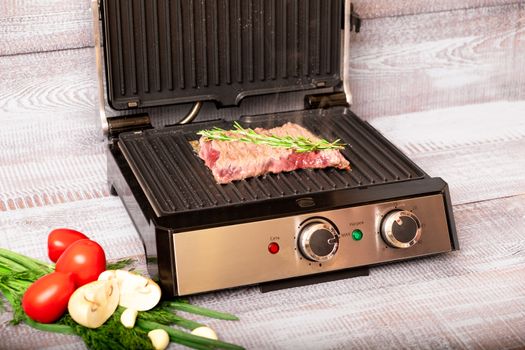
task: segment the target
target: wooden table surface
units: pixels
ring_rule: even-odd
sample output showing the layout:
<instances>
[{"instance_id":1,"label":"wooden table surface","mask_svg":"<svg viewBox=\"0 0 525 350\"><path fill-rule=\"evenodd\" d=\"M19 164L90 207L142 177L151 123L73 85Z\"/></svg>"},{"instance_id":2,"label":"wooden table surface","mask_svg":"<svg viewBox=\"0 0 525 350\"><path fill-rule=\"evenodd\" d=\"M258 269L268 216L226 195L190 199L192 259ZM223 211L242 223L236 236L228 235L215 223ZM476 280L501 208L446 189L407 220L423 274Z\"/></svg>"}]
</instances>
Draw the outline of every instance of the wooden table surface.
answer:
<instances>
[{"instance_id":1,"label":"wooden table surface","mask_svg":"<svg viewBox=\"0 0 525 350\"><path fill-rule=\"evenodd\" d=\"M448 254L372 268L369 276L261 294L256 287L240 288L192 297L192 303L234 313L240 317L240 322L208 321L222 339L257 349L525 349L525 88L525 55L524 2L475 0L465 2L470 11L452 1L440 2L432 11L454 10L452 18L445 14L417 14L424 1L408 0L401 6L376 5L369 1L355 1L367 11L369 32L357 40L352 71L355 109L432 176L441 176L449 183L461 250ZM72 227L84 232L104 246L110 259L135 257L139 270L144 270L145 256L140 240L120 200L109 195L106 183L105 143L95 111L96 89L90 27L86 23L87 3L62 2L62 15L42 1L28 1L17 7L18 1L10 0L0 6L0 93L0 246L44 260L47 234L55 227ZM24 325L10 326L10 312L0 314L0 349L84 349L83 343L76 337L39 332ZM461 14L474 21L452 38L442 38L434 31L423 31L422 38L417 36L427 22L442 26L454 22ZM392 31L389 37L377 34L398 15L410 15L396 22L408 35L405 42ZM37 28L38 34L27 41L27 30L18 30L12 26ZM386 57L389 42L397 54ZM442 58L451 63L441 69ZM402 75L408 78L396 89ZM47 35L42 28L54 28ZM414 88L408 82L421 82Z\"/></svg>"},{"instance_id":2,"label":"wooden table surface","mask_svg":"<svg viewBox=\"0 0 525 350\"><path fill-rule=\"evenodd\" d=\"M370 276L262 294L254 287L212 293L192 298L193 303L236 313L241 322L210 322L223 339L242 344L249 348L411 348L415 349L458 348L513 349L525 346L525 102L508 102L502 101L401 115L374 118L371 122L431 175L443 177L450 185L461 250L446 255L372 268ZM109 196L106 185L104 144L95 114L85 112L93 107L94 88L89 71L82 63L85 58L83 49L40 55L2 57L2 63L14 68L1 76L0 104L2 126L0 133L0 214L1 246L45 260L46 234L54 227L72 227L87 233L106 248L110 259L133 257L139 260L138 267L144 269L144 252L137 234L119 198ZM10 313L0 315L0 348L67 348L84 346L77 338L42 333L23 326L9 326ZM31 94L32 86L40 87Z\"/></svg>"}]
</instances>

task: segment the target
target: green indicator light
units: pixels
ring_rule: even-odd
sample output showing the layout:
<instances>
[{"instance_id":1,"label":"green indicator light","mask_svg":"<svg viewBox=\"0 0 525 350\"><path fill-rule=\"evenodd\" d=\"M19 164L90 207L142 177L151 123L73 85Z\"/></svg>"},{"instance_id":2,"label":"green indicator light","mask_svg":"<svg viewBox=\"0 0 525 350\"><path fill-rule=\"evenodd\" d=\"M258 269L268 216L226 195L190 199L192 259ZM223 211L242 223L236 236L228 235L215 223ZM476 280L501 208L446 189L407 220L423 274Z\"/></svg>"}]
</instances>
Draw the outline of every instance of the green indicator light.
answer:
<instances>
[{"instance_id":1,"label":"green indicator light","mask_svg":"<svg viewBox=\"0 0 525 350\"><path fill-rule=\"evenodd\" d=\"M357 241L361 240L363 236L363 232L361 230L357 229L355 229L352 233L352 238L356 241Z\"/></svg>"}]
</instances>

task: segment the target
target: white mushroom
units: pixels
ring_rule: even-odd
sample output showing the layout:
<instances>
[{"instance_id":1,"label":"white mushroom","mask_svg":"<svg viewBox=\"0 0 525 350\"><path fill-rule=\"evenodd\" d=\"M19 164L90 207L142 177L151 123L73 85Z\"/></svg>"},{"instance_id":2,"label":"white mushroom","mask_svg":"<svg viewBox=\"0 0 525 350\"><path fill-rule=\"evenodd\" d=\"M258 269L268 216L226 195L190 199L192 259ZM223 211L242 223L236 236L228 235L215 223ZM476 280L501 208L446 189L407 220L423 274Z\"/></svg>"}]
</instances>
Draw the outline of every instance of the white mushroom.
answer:
<instances>
[{"instance_id":1,"label":"white mushroom","mask_svg":"<svg viewBox=\"0 0 525 350\"><path fill-rule=\"evenodd\" d=\"M120 319L121 323L127 328L133 328L138 314L137 310L129 308L126 308L122 313Z\"/></svg>"},{"instance_id":2,"label":"white mushroom","mask_svg":"<svg viewBox=\"0 0 525 350\"><path fill-rule=\"evenodd\" d=\"M118 306L119 296L119 290L118 283L114 280L106 281L95 281L87 284L77 289L71 296L68 303L68 310L73 320L82 325L89 328L98 328L108 320L114 312Z\"/></svg>"},{"instance_id":3,"label":"white mushroom","mask_svg":"<svg viewBox=\"0 0 525 350\"><path fill-rule=\"evenodd\" d=\"M191 334L202 337L215 340L218 340L218 336L214 330L206 326L202 326L196 328L191 331Z\"/></svg>"},{"instance_id":4,"label":"white mushroom","mask_svg":"<svg viewBox=\"0 0 525 350\"><path fill-rule=\"evenodd\" d=\"M99 280L115 280L119 283L120 296L119 305L127 308L131 308L140 311L146 311L151 309L157 305L161 297L161 290L157 283L150 279L128 271L122 270L109 270L104 272L99 276Z\"/></svg>"},{"instance_id":5,"label":"white mushroom","mask_svg":"<svg viewBox=\"0 0 525 350\"><path fill-rule=\"evenodd\" d=\"M156 329L149 332L148 331L148 336L150 339L155 350L162 350L166 349L169 344L170 340L169 335L165 330L161 329Z\"/></svg>"},{"instance_id":6,"label":"white mushroom","mask_svg":"<svg viewBox=\"0 0 525 350\"><path fill-rule=\"evenodd\" d=\"M104 280L108 280L116 278L116 274L115 270L106 270L99 275L98 280L100 281Z\"/></svg>"}]
</instances>

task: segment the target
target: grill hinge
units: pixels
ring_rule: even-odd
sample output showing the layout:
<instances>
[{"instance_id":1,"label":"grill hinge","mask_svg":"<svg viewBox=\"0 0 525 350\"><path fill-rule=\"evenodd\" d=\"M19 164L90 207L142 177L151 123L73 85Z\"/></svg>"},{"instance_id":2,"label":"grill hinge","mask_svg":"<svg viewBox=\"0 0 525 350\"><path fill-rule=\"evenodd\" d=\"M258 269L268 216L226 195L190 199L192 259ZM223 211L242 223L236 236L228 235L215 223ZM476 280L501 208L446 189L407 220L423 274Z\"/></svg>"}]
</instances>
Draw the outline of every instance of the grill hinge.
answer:
<instances>
[{"instance_id":1,"label":"grill hinge","mask_svg":"<svg viewBox=\"0 0 525 350\"><path fill-rule=\"evenodd\" d=\"M350 31L354 31L357 33L359 33L360 32L361 24L362 21L359 15L354 9L354 7L352 3L350 6L350 24L349 22L350 27Z\"/></svg>"},{"instance_id":2,"label":"grill hinge","mask_svg":"<svg viewBox=\"0 0 525 350\"><path fill-rule=\"evenodd\" d=\"M102 15L101 4L101 0L96 0L98 13L99 21L102 21Z\"/></svg>"},{"instance_id":3,"label":"grill hinge","mask_svg":"<svg viewBox=\"0 0 525 350\"><path fill-rule=\"evenodd\" d=\"M332 93L308 95L305 96L305 109L314 109L323 108L323 109L340 106L349 107L345 92L334 92Z\"/></svg>"},{"instance_id":4,"label":"grill hinge","mask_svg":"<svg viewBox=\"0 0 525 350\"><path fill-rule=\"evenodd\" d=\"M110 117L107 119L108 125L108 134L110 139L116 139L120 133L125 132L140 132L144 130L153 128L151 124L150 118L147 113L143 113L139 114L123 116Z\"/></svg>"}]
</instances>

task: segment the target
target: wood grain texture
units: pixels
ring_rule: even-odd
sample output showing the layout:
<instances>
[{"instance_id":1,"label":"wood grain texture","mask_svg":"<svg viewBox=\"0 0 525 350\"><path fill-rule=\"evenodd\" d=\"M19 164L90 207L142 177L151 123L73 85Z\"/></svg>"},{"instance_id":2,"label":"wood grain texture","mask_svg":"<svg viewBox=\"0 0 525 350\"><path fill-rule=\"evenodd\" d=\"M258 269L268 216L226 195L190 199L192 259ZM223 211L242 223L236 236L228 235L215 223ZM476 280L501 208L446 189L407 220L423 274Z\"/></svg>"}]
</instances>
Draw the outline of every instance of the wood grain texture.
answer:
<instances>
[{"instance_id":1,"label":"wood grain texture","mask_svg":"<svg viewBox=\"0 0 525 350\"><path fill-rule=\"evenodd\" d=\"M483 104L377 118L371 123L430 175L441 177L449 184L453 203L458 204L515 195L525 193L525 103L520 102L495 103Z\"/></svg>"},{"instance_id":2,"label":"wood grain texture","mask_svg":"<svg viewBox=\"0 0 525 350\"><path fill-rule=\"evenodd\" d=\"M58 0L41 1L37 0L5 0L0 3L0 56L7 55L84 47L93 45L92 20L90 9L91 0L74 1Z\"/></svg>"},{"instance_id":3,"label":"wood grain texture","mask_svg":"<svg viewBox=\"0 0 525 350\"><path fill-rule=\"evenodd\" d=\"M352 0L356 12L364 19L368 19L386 17L391 17L438 12L444 12L456 10L470 9L484 7L492 7L502 5L513 4L523 2L523 0L465 0L461 1L451 0L432 1L424 0L400 0L396 1L384 0Z\"/></svg>"},{"instance_id":4,"label":"wood grain texture","mask_svg":"<svg viewBox=\"0 0 525 350\"><path fill-rule=\"evenodd\" d=\"M50 0L46 1L34 0L5 0L0 3L0 56L24 53L86 47L94 45L92 33L92 17L90 11L90 0L69 1L65 0ZM523 2L515 0L475 0L457 1L453 0L437 1L413 0L392 1L384 0L354 0L355 6L360 15L365 19L448 11L453 10L495 6Z\"/></svg>"},{"instance_id":5,"label":"wood grain texture","mask_svg":"<svg viewBox=\"0 0 525 350\"><path fill-rule=\"evenodd\" d=\"M142 244L132 223L119 198L112 196L101 198L94 198L87 200L47 206L39 208L28 208L0 214L0 227L2 227L2 247L35 257L48 262L46 247L48 234L53 228L68 227L79 230L98 242L104 247L107 247L106 256L108 260L113 260L128 257L139 257L144 255ZM138 268L145 270L145 260L139 259Z\"/></svg>"},{"instance_id":6,"label":"wood grain texture","mask_svg":"<svg viewBox=\"0 0 525 350\"><path fill-rule=\"evenodd\" d=\"M252 348L275 349L525 349L525 230L522 223L525 216L525 155L524 5L494 0L495 7L476 7L484 0L466 2L473 9L391 18L367 20L352 49L352 84L356 111L367 117L373 124L431 175L443 177L450 185L461 250L448 254L372 268L371 276L263 294L255 288L240 288L190 298L193 303L238 314L240 322L211 321L195 316L215 328L221 338ZM50 229L63 226L79 229L103 245L110 259L134 257L139 271L146 271L143 246L120 200L107 194L104 147L96 114L93 48L82 49L0 57L0 245L45 260L45 238ZM0 3L1 20L25 17L25 25L12 32L3 32L5 21L0 23L0 50L12 50L3 38L31 37L32 22L49 28L50 44L38 36L10 52L60 48L54 32L64 30L66 24L44 24L43 13L63 13L66 23L71 13L83 13L86 2L10 0ZM0 318L0 349L85 349L79 338L39 332L23 325L15 327L9 324L10 313L1 313ZM386 4L392 11L399 5L433 8L456 5L449 1L438 3L412 0ZM155 122L162 125L175 110L182 114L186 106L162 109ZM64 35L64 46L77 47L79 34ZM497 100L498 102L424 111L428 109ZM222 115L208 106L209 117ZM51 22L59 23L59 17L50 15ZM415 111L422 112L390 116Z\"/></svg>"},{"instance_id":7,"label":"wood grain texture","mask_svg":"<svg viewBox=\"0 0 525 350\"><path fill-rule=\"evenodd\" d=\"M95 111L95 93L93 60L93 49L83 49L4 57L0 57L0 68L7 73L0 75L0 180L0 212L103 197L108 195L106 183L104 143L100 135L100 126ZM523 143L525 106L523 102L507 103L502 102L396 116L375 118L372 123L432 175L443 177L450 185L454 203L464 203L523 193L523 158L516 159L515 154L523 151ZM165 108L165 115L173 114L174 108ZM224 116L207 112L210 118ZM177 114L184 115L183 105ZM472 181L473 173L480 181Z\"/></svg>"},{"instance_id":8,"label":"wood grain texture","mask_svg":"<svg viewBox=\"0 0 525 350\"><path fill-rule=\"evenodd\" d=\"M455 213L461 250L450 254L374 268L370 277L335 282L264 294L253 288L243 288L208 294L192 298L193 303L235 313L241 317L241 322L211 321L196 317L215 328L222 339L239 343L249 348L280 349L296 348L313 349L448 349L492 348L513 349L525 346L522 330L525 325L525 284L525 232L521 223L525 213L523 150L525 143L525 101L476 105L395 116L377 117L372 123L434 175L441 175L449 182L455 204ZM54 72L44 80L57 87L31 98L43 101L55 101L61 90L78 90L59 102L45 103L42 114L24 100L34 78L27 72L6 82L13 88L4 91L1 119L0 140L10 147L2 148L1 158L6 161L0 169L0 197L13 199L29 193L70 192L77 188L96 189L105 184L103 142L96 137L96 116L76 100L92 87L74 88L80 78L69 80L59 72ZM142 244L119 198L103 196L99 198L81 197L74 201L57 202L31 208L27 206L0 212L1 246L43 259L46 234L54 227L72 227L87 233L105 247L109 258L134 257L143 272L145 259ZM0 338L4 347L11 349L43 348L51 349L84 348L78 338L42 333L25 326L14 327L8 324L9 312L0 316ZM41 54L51 65L68 56L60 53ZM498 244L491 244L495 227L498 231ZM17 129L17 110L21 118L22 129ZM40 148L29 141L41 140ZM68 142L64 141L62 132L68 135ZM78 50L77 55L82 56L86 50ZM76 63L73 53L69 60Z\"/></svg>"},{"instance_id":9,"label":"wood grain texture","mask_svg":"<svg viewBox=\"0 0 525 350\"><path fill-rule=\"evenodd\" d=\"M354 98L354 110L363 118L442 108L451 106L509 99L513 100L525 98L525 21L525 2L474 0L467 2L458 2L460 9L450 11L364 20L362 32L353 36L351 51L350 84ZM0 22L0 55L42 50L91 46L91 32L87 1L76 2L54 1L50 2L22 1L16 7L12 0L0 4L1 12L0 21L12 21L16 18L30 18L42 14L42 30ZM70 30L80 30L81 34L65 33L55 35L51 24L45 22L53 10L66 21L67 13L86 13L86 25L73 24ZM455 8L450 1L438 2L409 0L401 2L379 3L368 1L359 3L377 9L388 9L402 4L403 8L411 6L424 12L436 6ZM178 114L183 115L190 106L180 106L161 111L162 115ZM38 70L40 62L30 60L25 68L19 67L23 71ZM0 66L2 74L21 74L16 70ZM92 64L92 58L86 53L83 61L76 64ZM62 65L58 63L51 69L58 70ZM39 45L52 45L48 49ZM83 38L76 40L77 34Z\"/></svg>"},{"instance_id":10,"label":"wood grain texture","mask_svg":"<svg viewBox=\"0 0 525 350\"><path fill-rule=\"evenodd\" d=\"M36 121L43 114L51 113L68 114L94 112L95 93L96 91L95 58L94 49L68 50L12 56L0 57L1 84L0 89L0 109L3 118L8 118L13 121L21 114L31 115Z\"/></svg>"},{"instance_id":11,"label":"wood grain texture","mask_svg":"<svg viewBox=\"0 0 525 350\"><path fill-rule=\"evenodd\" d=\"M0 132L0 212L29 207L35 207L107 196L104 148L99 124L94 110L95 86L92 48L87 50L71 50L38 54L10 56L0 58L0 69L3 73L0 77L0 118L2 125Z\"/></svg>"},{"instance_id":12,"label":"wood grain texture","mask_svg":"<svg viewBox=\"0 0 525 350\"><path fill-rule=\"evenodd\" d=\"M350 49L350 84L353 97L353 109L360 117L371 118L381 115L391 115L468 104L502 100L516 100L525 99L525 3L410 16L377 19L364 21L361 33L353 35L353 43Z\"/></svg>"}]
</instances>

